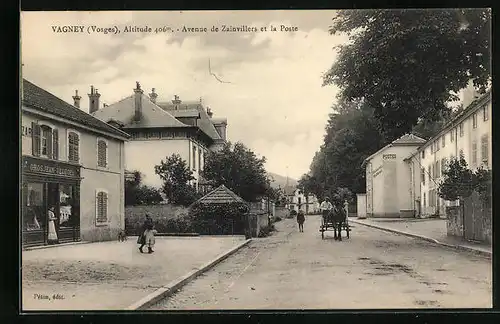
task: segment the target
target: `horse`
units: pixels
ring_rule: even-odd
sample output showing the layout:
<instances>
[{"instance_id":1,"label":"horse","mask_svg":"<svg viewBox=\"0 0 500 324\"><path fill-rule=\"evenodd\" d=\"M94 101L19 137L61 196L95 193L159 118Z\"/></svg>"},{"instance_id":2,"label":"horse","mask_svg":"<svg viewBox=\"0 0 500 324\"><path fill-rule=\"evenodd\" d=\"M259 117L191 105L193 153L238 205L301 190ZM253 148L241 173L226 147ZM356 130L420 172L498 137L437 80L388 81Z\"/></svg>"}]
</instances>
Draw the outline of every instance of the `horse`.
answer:
<instances>
[{"instance_id":1,"label":"horse","mask_svg":"<svg viewBox=\"0 0 500 324\"><path fill-rule=\"evenodd\" d=\"M342 228L346 221L346 217L347 217L346 213L343 207L338 204L337 203L332 212L331 217L334 228L334 239L337 240L342 241L342 234L341 236Z\"/></svg>"}]
</instances>

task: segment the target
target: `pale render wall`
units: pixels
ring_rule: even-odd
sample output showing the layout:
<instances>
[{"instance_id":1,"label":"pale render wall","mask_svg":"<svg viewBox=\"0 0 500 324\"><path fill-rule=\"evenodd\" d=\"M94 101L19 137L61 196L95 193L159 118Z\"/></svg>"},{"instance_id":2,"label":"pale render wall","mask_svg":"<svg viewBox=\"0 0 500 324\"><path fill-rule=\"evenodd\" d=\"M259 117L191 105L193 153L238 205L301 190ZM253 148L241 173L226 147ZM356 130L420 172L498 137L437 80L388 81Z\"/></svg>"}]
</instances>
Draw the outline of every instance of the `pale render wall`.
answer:
<instances>
[{"instance_id":1,"label":"pale render wall","mask_svg":"<svg viewBox=\"0 0 500 324\"><path fill-rule=\"evenodd\" d=\"M155 175L154 166L160 164L160 162L175 153L180 155L189 165L190 151L190 141L187 139L163 139L161 140L131 140L125 144L125 169L129 171L137 170L144 174L144 179L143 180L145 185L153 186L158 188L162 186L162 182L158 175Z\"/></svg>"},{"instance_id":2,"label":"pale render wall","mask_svg":"<svg viewBox=\"0 0 500 324\"><path fill-rule=\"evenodd\" d=\"M384 197L385 199L384 190L384 179L385 171L383 167L382 159L382 155L378 154L372 158L371 162L372 166L372 202L373 206L372 208L373 212L373 216L379 215L384 212Z\"/></svg>"},{"instance_id":3,"label":"pale render wall","mask_svg":"<svg viewBox=\"0 0 500 324\"><path fill-rule=\"evenodd\" d=\"M80 216L81 236L82 240L89 241L113 239L116 235L119 229L124 228L124 142L50 120L36 117L29 114L22 114L22 125L31 129L31 122L35 121L41 124L46 124L58 129L59 161L68 161L68 135L71 130L80 135L79 147L79 153L81 169L80 198ZM96 189L104 189L108 194L108 224L96 226ZM98 167L97 162L97 138L106 140L108 146L107 159L107 167ZM32 141L31 136L22 136L22 155L32 155Z\"/></svg>"},{"instance_id":4,"label":"pale render wall","mask_svg":"<svg viewBox=\"0 0 500 324\"><path fill-rule=\"evenodd\" d=\"M481 136L486 134L489 138L488 147L488 168L492 169L492 145L491 116L492 106L491 101L488 102L488 120L484 121L482 106L476 111L477 115L477 128L473 129L472 114L462 121L463 127L463 136L460 136L459 128L459 124L443 129L441 136L436 139L439 143L439 150L432 154L430 146L432 142L426 143L425 152L425 156L423 159L419 154L420 164L426 169L426 180L425 184L421 184L421 195L426 192L426 206L423 205L423 199L421 200L422 208L425 212L424 214L433 214L435 211L435 207L429 207L429 191L433 189L437 189L437 185L443 177L439 177L433 181L429 179L428 166L445 158L449 161L451 157L458 157L460 150L463 150L464 157L470 169L475 169L480 166L481 148ZM477 164L472 163L472 145L475 140L477 144ZM444 207L453 204L438 198L440 207L439 215L444 215ZM455 133L455 140L451 143L451 132ZM445 136L445 147L442 146L442 136Z\"/></svg>"}]
</instances>

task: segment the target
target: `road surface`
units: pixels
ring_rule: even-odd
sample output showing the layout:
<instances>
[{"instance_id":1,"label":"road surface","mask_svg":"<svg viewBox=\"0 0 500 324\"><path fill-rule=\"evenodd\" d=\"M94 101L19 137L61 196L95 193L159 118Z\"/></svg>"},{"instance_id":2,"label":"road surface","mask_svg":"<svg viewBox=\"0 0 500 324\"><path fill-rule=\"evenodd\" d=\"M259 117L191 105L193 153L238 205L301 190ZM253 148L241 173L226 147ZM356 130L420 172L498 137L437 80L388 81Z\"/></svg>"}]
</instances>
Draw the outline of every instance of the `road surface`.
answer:
<instances>
[{"instance_id":1,"label":"road surface","mask_svg":"<svg viewBox=\"0 0 500 324\"><path fill-rule=\"evenodd\" d=\"M155 310L272 309L329 309L404 308L475 308L492 307L492 269L490 260L467 252L451 250L428 242L354 224L350 238L340 242L333 240L333 232L327 232L326 240L322 240L319 232L320 216L307 216L304 233L297 232L295 221L287 219L276 224L278 231L269 237L255 240L249 245L204 274L189 283L173 295L149 308Z\"/></svg>"}]
</instances>

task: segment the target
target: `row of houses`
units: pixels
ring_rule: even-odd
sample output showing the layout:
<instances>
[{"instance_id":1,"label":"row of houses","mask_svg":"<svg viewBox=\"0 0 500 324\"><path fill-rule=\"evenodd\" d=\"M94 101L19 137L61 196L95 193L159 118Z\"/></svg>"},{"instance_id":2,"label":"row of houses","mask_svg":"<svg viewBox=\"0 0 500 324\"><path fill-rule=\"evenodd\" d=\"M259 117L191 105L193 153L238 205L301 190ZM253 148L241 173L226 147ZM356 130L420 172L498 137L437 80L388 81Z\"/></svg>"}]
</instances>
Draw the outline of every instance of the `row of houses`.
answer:
<instances>
[{"instance_id":1,"label":"row of houses","mask_svg":"<svg viewBox=\"0 0 500 324\"><path fill-rule=\"evenodd\" d=\"M182 102L177 95L172 102L156 102L157 96L155 89L146 97L138 82L131 95L111 105L99 106L100 93L92 86L89 95L89 114L80 108L80 97L77 90L70 104L23 78L21 88L21 126L22 148L21 165L22 187L22 228L23 246L48 244L49 224L54 223L59 243L78 241L99 241L116 237L117 233L124 228L124 188L125 170L137 170L144 174L146 184L158 186L161 180L154 174L154 166L167 156L175 153L180 155L187 162L195 177L192 184L200 191L204 192L208 189L199 173L203 168L205 155L211 150L217 150L225 143L227 120L212 118L213 113L200 102ZM50 220L48 216L52 207L57 220Z\"/></svg>"},{"instance_id":2,"label":"row of houses","mask_svg":"<svg viewBox=\"0 0 500 324\"><path fill-rule=\"evenodd\" d=\"M464 110L445 125L435 136L426 140L412 134L406 134L376 152L365 160L364 164L366 168L366 193L358 194L358 217L416 217L445 216L445 207L457 205L458 202L445 201L438 196L438 186L441 180L448 161L455 157L463 156L468 165L472 170L482 167L488 169L492 169L492 147L491 142L492 136L491 115L492 105L491 90L482 95L470 94L464 100Z\"/></svg>"}]
</instances>

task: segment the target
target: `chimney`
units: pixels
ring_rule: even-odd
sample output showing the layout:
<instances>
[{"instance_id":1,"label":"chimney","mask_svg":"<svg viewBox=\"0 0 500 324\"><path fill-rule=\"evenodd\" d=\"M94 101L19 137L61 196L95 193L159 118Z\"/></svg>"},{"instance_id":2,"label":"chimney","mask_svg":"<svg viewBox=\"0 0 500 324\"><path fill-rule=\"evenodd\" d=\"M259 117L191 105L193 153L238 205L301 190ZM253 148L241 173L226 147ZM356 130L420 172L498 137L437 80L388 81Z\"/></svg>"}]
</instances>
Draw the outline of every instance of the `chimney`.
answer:
<instances>
[{"instance_id":1,"label":"chimney","mask_svg":"<svg viewBox=\"0 0 500 324\"><path fill-rule=\"evenodd\" d=\"M182 104L181 103L182 101L180 99L178 95L174 95L174 100L172 100L172 103L176 105Z\"/></svg>"},{"instance_id":2,"label":"chimney","mask_svg":"<svg viewBox=\"0 0 500 324\"><path fill-rule=\"evenodd\" d=\"M210 118L212 118L213 114L213 113L209 107L207 107L207 113Z\"/></svg>"},{"instance_id":3,"label":"chimney","mask_svg":"<svg viewBox=\"0 0 500 324\"><path fill-rule=\"evenodd\" d=\"M155 93L155 88L152 88L152 92L149 94L150 100L154 103L156 103L156 98L157 100L158 95L159 94Z\"/></svg>"},{"instance_id":4,"label":"chimney","mask_svg":"<svg viewBox=\"0 0 500 324\"><path fill-rule=\"evenodd\" d=\"M135 112L134 119L135 121L139 121L141 120L142 112L142 98L143 90L142 90L139 82L137 80L136 84L136 88L134 89L135 97Z\"/></svg>"},{"instance_id":5,"label":"chimney","mask_svg":"<svg viewBox=\"0 0 500 324\"><path fill-rule=\"evenodd\" d=\"M74 101L74 106L78 108L80 108L80 102L81 96L78 95L78 90L75 90L75 96L72 97Z\"/></svg>"},{"instance_id":6,"label":"chimney","mask_svg":"<svg viewBox=\"0 0 500 324\"><path fill-rule=\"evenodd\" d=\"M89 113L92 114L98 110L99 108L99 102L100 94L98 93L98 89L94 89L94 86L91 86L91 92L92 93L88 94L89 98Z\"/></svg>"}]
</instances>

